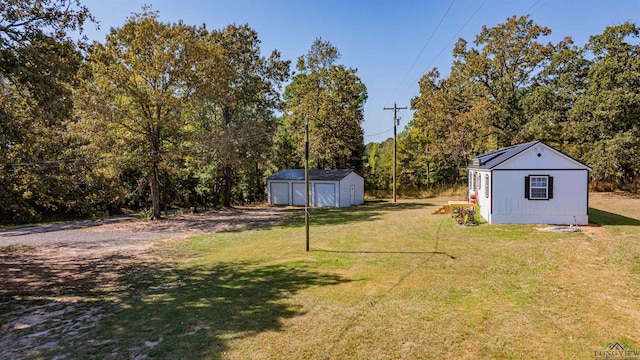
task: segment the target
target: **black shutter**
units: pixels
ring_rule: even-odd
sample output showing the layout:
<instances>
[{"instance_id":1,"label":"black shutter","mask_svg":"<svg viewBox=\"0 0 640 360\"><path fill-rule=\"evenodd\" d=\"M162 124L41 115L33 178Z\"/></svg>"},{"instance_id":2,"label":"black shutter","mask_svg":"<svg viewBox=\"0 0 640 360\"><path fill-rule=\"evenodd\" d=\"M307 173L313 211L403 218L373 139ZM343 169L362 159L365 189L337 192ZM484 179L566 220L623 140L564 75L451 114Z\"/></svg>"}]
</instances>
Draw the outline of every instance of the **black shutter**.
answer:
<instances>
[{"instance_id":1,"label":"black shutter","mask_svg":"<svg viewBox=\"0 0 640 360\"><path fill-rule=\"evenodd\" d=\"M554 177L550 176L548 178L548 199L552 199L553 197L553 178Z\"/></svg>"},{"instance_id":2,"label":"black shutter","mask_svg":"<svg viewBox=\"0 0 640 360\"><path fill-rule=\"evenodd\" d=\"M529 176L526 176L525 179L524 186L525 188L524 193L524 197L527 199L529 199L529 195L530 189L529 191L530 185L530 181Z\"/></svg>"}]
</instances>

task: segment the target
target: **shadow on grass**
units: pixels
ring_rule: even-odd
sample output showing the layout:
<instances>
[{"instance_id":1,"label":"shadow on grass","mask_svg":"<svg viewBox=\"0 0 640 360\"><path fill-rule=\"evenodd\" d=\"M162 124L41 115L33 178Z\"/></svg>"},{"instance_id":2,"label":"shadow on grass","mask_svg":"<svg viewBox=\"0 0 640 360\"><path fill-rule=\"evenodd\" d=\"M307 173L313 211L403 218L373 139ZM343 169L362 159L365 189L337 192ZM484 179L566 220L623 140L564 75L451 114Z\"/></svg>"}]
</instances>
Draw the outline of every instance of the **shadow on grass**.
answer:
<instances>
[{"instance_id":1,"label":"shadow on grass","mask_svg":"<svg viewBox=\"0 0 640 360\"><path fill-rule=\"evenodd\" d=\"M6 246L0 252L0 278L4 280L0 285L0 304L7 304L13 301L43 299L60 296L86 297L97 298L106 294L102 289L111 282L110 274L123 272L135 258L133 256L118 254L114 254L102 257L88 257L80 256L72 260L68 258L58 260L49 258L44 254L34 255L29 252L35 247L17 246ZM0 317L11 308L4 306L0 306Z\"/></svg>"},{"instance_id":2,"label":"shadow on grass","mask_svg":"<svg viewBox=\"0 0 640 360\"><path fill-rule=\"evenodd\" d=\"M599 225L623 225L640 226L640 220L609 212L593 208L588 208L589 221Z\"/></svg>"},{"instance_id":3,"label":"shadow on grass","mask_svg":"<svg viewBox=\"0 0 640 360\"><path fill-rule=\"evenodd\" d=\"M264 266L248 263L219 263L211 266L200 266L183 269L155 269L149 275L137 280L123 279L127 287L132 289L133 294L123 307L116 309L104 319L103 323L96 331L98 344L116 339L118 343L109 343L102 352L106 354L116 353L129 358L144 354L151 357L171 359L180 358L220 358L229 348L228 341L253 336L264 331L282 331L284 320L305 314L304 310L286 299L307 287L336 285L347 281L335 275L328 275L277 265Z\"/></svg>"},{"instance_id":4,"label":"shadow on grass","mask_svg":"<svg viewBox=\"0 0 640 360\"><path fill-rule=\"evenodd\" d=\"M112 256L92 260L80 259L62 265L18 251L0 253L0 275L4 280L0 287L0 342L3 356L10 358L40 357L45 358L111 358L218 359L229 349L229 341L253 336L266 331L282 331L284 320L303 315L305 310L289 299L298 292L309 287L336 285L350 281L341 277L280 265L263 265L251 263L220 263L188 267L162 263L143 263L125 256ZM21 280L6 281L17 277Z\"/></svg>"}]
</instances>

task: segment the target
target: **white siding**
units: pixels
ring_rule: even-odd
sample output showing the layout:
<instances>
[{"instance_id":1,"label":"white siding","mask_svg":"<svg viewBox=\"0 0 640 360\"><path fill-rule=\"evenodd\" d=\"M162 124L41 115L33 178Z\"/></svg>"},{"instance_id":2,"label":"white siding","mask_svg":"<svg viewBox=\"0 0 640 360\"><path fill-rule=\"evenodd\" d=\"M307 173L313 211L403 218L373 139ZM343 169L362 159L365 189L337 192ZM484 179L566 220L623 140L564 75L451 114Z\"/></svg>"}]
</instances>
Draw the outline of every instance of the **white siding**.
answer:
<instances>
[{"instance_id":1,"label":"white siding","mask_svg":"<svg viewBox=\"0 0 640 360\"><path fill-rule=\"evenodd\" d=\"M509 159L503 163L498 165L493 168L494 170L503 169L551 169L555 170L562 169L585 169L585 166L565 155L543 144L538 144Z\"/></svg>"},{"instance_id":2,"label":"white siding","mask_svg":"<svg viewBox=\"0 0 640 360\"><path fill-rule=\"evenodd\" d=\"M351 186L355 187L354 188L354 205L359 205L364 204L364 179L359 175L353 172L352 172L340 181L339 192L339 206L344 207L352 205L351 200Z\"/></svg>"},{"instance_id":3,"label":"white siding","mask_svg":"<svg viewBox=\"0 0 640 360\"><path fill-rule=\"evenodd\" d=\"M490 223L497 224L511 223L516 224L538 223L543 224L573 224L586 225L588 221L587 210L588 170L541 170L521 170L503 171L493 170L492 175L493 179L492 209L488 219ZM545 200L530 200L525 198L524 178L530 175L548 175L554 178L553 199Z\"/></svg>"},{"instance_id":4,"label":"white siding","mask_svg":"<svg viewBox=\"0 0 640 360\"><path fill-rule=\"evenodd\" d=\"M310 206L329 206L342 207L351 205L351 188L353 185L354 191L354 199L355 205L364 204L364 179L356 173L352 172L346 176L340 181L310 181L309 198ZM305 183L298 180L268 180L268 204L305 206ZM333 189L330 194L328 192L329 188Z\"/></svg>"}]
</instances>

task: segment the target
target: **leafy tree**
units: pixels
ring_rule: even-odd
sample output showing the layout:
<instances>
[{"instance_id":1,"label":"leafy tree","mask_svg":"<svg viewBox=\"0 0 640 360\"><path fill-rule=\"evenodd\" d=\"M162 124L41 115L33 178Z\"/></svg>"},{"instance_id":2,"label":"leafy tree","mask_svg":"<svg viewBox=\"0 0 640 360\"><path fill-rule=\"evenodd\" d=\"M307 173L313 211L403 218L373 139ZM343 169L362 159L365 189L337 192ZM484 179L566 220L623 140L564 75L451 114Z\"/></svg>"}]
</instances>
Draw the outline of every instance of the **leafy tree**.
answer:
<instances>
[{"instance_id":1,"label":"leafy tree","mask_svg":"<svg viewBox=\"0 0 640 360\"><path fill-rule=\"evenodd\" d=\"M369 143L365 148L363 175L365 179L365 189L372 191L386 191L391 189L392 185L393 148L393 139L390 138L380 143Z\"/></svg>"},{"instance_id":2,"label":"leafy tree","mask_svg":"<svg viewBox=\"0 0 640 360\"><path fill-rule=\"evenodd\" d=\"M491 112L489 103L477 84L467 81L462 63L456 63L452 68L449 78L439 79L439 74L436 69L422 77L420 84L421 95L413 99L412 107L417 110L407 129L410 133L406 141L418 141L428 154L428 158L434 163L434 169L431 181L447 184L460 182L466 173L464 169L472 156L487 149L492 143L489 129L483 125ZM406 153L402 152L401 158L408 157Z\"/></svg>"},{"instance_id":3,"label":"leafy tree","mask_svg":"<svg viewBox=\"0 0 640 360\"><path fill-rule=\"evenodd\" d=\"M640 174L640 103L640 46L637 40L640 35L640 27L628 22L617 26L607 27L602 34L591 37L584 50L592 57L583 89L577 94L575 103L569 111L569 123L567 132L575 141L576 145L574 155L593 167L592 177L597 180L612 183L620 186L637 181Z\"/></svg>"},{"instance_id":4,"label":"leafy tree","mask_svg":"<svg viewBox=\"0 0 640 360\"><path fill-rule=\"evenodd\" d=\"M159 22L157 13L145 8L143 13L130 16L123 27L111 30L104 44L97 43L89 50L88 65L93 76L87 83L85 90L88 117L97 121L99 135L113 137L111 144L114 151L120 149L136 160L139 168L144 170L151 186L152 219L160 218L160 183L161 169L166 169L182 133L183 121L182 114L188 102L200 85L196 60L208 56L215 60L215 53L205 53L198 43L195 28L182 23L170 24Z\"/></svg>"},{"instance_id":5,"label":"leafy tree","mask_svg":"<svg viewBox=\"0 0 640 360\"><path fill-rule=\"evenodd\" d=\"M521 141L520 131L527 121L521 107L521 101L536 74L548 63L555 48L552 44L542 44L536 40L551 33L550 29L536 24L527 16L512 16L504 23L491 28L484 26L474 42L477 48L467 49L466 41L460 39L454 50L457 64L463 71L463 75L469 82L480 85L477 89L483 92L490 105L486 125L490 127L499 148Z\"/></svg>"},{"instance_id":6,"label":"leafy tree","mask_svg":"<svg viewBox=\"0 0 640 360\"><path fill-rule=\"evenodd\" d=\"M527 16L517 18L513 16L504 23L491 28L484 26L474 42L476 47L469 48L466 40L460 39L454 49L454 59L449 77L442 79L436 69L424 75L420 82L420 95L412 100L412 106L416 111L405 136L400 158L409 163L420 158L429 162L430 180L439 183L459 183L466 177L466 167L471 157L477 154L521 141L532 131L527 128L528 119L524 102L531 94L530 90L536 76L545 68L556 48L551 44L543 44L537 41L539 37L549 34L550 30L533 23ZM423 174L426 169L403 171L414 181L419 181L413 174ZM420 151L428 152L421 156Z\"/></svg>"},{"instance_id":7,"label":"leafy tree","mask_svg":"<svg viewBox=\"0 0 640 360\"><path fill-rule=\"evenodd\" d=\"M204 165L201 160L209 163L201 168L208 173L196 171L204 178L217 183L212 188L221 189L213 192L213 199L217 206L219 201L224 206L231 206L233 199L255 201L264 197L263 173L266 169L267 158L272 145L271 140L276 128L276 120L273 112L280 107L280 95L281 83L289 78L289 61L281 61L279 51L273 51L268 58L261 56L260 43L257 32L246 25L229 25L223 29L202 34L202 41L208 45L221 49L221 63L210 63L212 71L218 71L215 81L211 81L211 76L202 80L204 85L198 93L196 126L194 127L197 143L209 150L206 158L194 159L193 165L197 164ZM243 179L250 182L250 186L245 184L243 192L235 186Z\"/></svg>"},{"instance_id":8,"label":"leafy tree","mask_svg":"<svg viewBox=\"0 0 640 360\"><path fill-rule=\"evenodd\" d=\"M579 95L584 91L590 62L584 56L584 51L573 44L571 38L567 37L556 46L546 67L538 74L534 78L532 85L528 88L521 102L524 115L527 120L521 132L523 140L528 141L539 140L569 153L573 152L572 145L576 142L569 123L569 113Z\"/></svg>"},{"instance_id":9,"label":"leafy tree","mask_svg":"<svg viewBox=\"0 0 640 360\"><path fill-rule=\"evenodd\" d=\"M26 164L12 167L3 166L0 170L0 218L14 222L37 220L43 213L64 213L71 208L78 209L76 202L89 186L75 166L66 165L75 155L75 141L67 135L67 127L72 121L73 107L72 90L81 61L80 51L68 33L82 31L83 23L93 20L88 10L77 1L68 0L9 0L0 4L0 99L0 156L5 164Z\"/></svg>"},{"instance_id":10,"label":"leafy tree","mask_svg":"<svg viewBox=\"0 0 640 360\"><path fill-rule=\"evenodd\" d=\"M349 69L335 63L341 55L334 46L317 38L307 54L298 58L297 66L298 74L294 76L292 83L285 89L285 114L284 118L287 128L286 133L298 150L294 155L302 159L304 152L304 120L308 117L310 133L310 157L311 167L323 169L336 168L354 168L361 171L364 142L362 126L364 104L367 98L366 88L357 75L355 69Z\"/></svg>"},{"instance_id":11,"label":"leafy tree","mask_svg":"<svg viewBox=\"0 0 640 360\"><path fill-rule=\"evenodd\" d=\"M418 190L422 190L429 186L431 181L430 168L432 161L429 151L429 146L427 137L416 128L408 127L400 134L398 141L398 179L399 187L409 190L413 189Z\"/></svg>"}]
</instances>

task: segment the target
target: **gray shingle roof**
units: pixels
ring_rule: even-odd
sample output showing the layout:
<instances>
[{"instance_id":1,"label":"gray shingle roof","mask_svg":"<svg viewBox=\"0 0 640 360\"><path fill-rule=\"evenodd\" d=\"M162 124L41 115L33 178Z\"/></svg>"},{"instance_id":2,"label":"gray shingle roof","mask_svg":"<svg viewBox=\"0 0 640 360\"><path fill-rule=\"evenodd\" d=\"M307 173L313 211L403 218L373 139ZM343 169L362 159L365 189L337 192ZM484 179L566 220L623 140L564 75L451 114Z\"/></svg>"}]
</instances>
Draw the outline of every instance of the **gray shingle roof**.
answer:
<instances>
[{"instance_id":1,"label":"gray shingle roof","mask_svg":"<svg viewBox=\"0 0 640 360\"><path fill-rule=\"evenodd\" d=\"M531 147L539 143L539 141L535 141L533 142L525 143L511 146L499 149L495 151L475 157L472 164L469 168L482 169L490 169L513 157Z\"/></svg>"},{"instance_id":2,"label":"gray shingle roof","mask_svg":"<svg viewBox=\"0 0 640 360\"><path fill-rule=\"evenodd\" d=\"M338 181L342 179L354 171L355 170L349 169L337 169L335 170L309 170L309 180L318 181ZM268 180L304 180L305 178L304 169L284 169L286 170L281 170L274 174L268 177Z\"/></svg>"},{"instance_id":3,"label":"gray shingle roof","mask_svg":"<svg viewBox=\"0 0 640 360\"><path fill-rule=\"evenodd\" d=\"M557 152L563 156L573 161L578 165L590 171L593 169L572 158L568 155L563 153L540 141L531 142L515 145L499 149L493 152L477 156L472 159L472 165L468 166L469 169L483 169L490 170L521 153L539 144L541 144Z\"/></svg>"}]
</instances>

